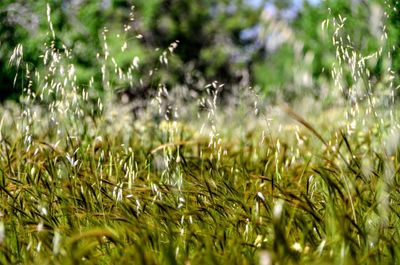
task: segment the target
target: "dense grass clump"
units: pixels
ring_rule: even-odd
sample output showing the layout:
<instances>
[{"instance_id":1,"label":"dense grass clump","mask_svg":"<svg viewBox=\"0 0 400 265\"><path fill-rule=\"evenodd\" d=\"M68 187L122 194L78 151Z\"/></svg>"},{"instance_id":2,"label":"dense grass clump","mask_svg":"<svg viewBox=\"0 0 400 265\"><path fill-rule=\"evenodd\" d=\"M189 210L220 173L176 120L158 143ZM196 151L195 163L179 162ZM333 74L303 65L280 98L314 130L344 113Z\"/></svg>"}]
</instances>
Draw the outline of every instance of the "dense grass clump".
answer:
<instances>
[{"instance_id":1,"label":"dense grass clump","mask_svg":"<svg viewBox=\"0 0 400 265\"><path fill-rule=\"evenodd\" d=\"M11 62L22 70L28 81L19 104L8 103L0 108L0 263L7 264L315 264L396 264L400 262L399 239L400 185L399 172L400 166L398 110L393 93L374 94L363 67L364 58L360 53L349 58L341 42L337 43L343 57L336 69L358 65L358 71L351 72L355 86L339 88L344 97L331 108L317 102L279 107L266 106L254 90L243 89L220 105L218 97L224 85L214 82L205 86L205 93L195 98L195 103L187 101L184 87L169 91L160 82L157 93L133 119L132 110L135 106L115 100L109 75L116 74L120 83L133 82L133 72L138 70L139 59L135 59L127 69L120 67L107 50L106 30L104 34L105 50L97 56L104 64L101 70L104 85L102 93L97 93L91 86L81 87L76 84L76 72L68 48L57 49L53 38L44 46L43 65L48 68L46 76L41 76L28 66L23 67L23 47L17 46ZM165 65L179 42L175 42L160 55L160 62ZM342 72L338 70L334 76L336 84L341 84ZM51 35L56 36L49 20Z\"/></svg>"}]
</instances>

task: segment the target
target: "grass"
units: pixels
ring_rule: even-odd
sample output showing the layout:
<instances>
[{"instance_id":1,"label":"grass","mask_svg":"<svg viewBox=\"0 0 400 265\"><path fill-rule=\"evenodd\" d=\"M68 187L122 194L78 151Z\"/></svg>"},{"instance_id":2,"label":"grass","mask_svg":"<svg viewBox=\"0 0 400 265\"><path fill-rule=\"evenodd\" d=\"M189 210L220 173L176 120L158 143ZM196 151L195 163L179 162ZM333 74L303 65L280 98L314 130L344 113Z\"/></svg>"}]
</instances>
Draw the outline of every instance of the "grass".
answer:
<instances>
[{"instance_id":1,"label":"grass","mask_svg":"<svg viewBox=\"0 0 400 265\"><path fill-rule=\"evenodd\" d=\"M49 136L34 136L34 148L27 150L23 138L12 124L3 127L0 162L1 174L1 231L1 263L100 264L131 262L142 264L260 264L260 257L271 259L278 264L355 264L362 263L397 264L400 254L397 247L399 238L399 151L392 154L377 151L374 145L381 132L371 128L357 131L351 136L337 130L321 144L313 131L309 133L292 123L285 127L280 135L269 134L261 145L257 129L240 143L221 134L224 141L218 145L226 152L218 158L218 148L209 147L208 139L194 134L195 129L174 126L172 122L131 135L125 144L123 134L100 134L93 138L86 134L76 137L68 137L56 147ZM180 138L165 144L163 138L171 137L173 129ZM290 143L294 137L294 127L301 142L297 144ZM148 138L151 133L155 134L152 143Z\"/></svg>"},{"instance_id":2,"label":"grass","mask_svg":"<svg viewBox=\"0 0 400 265\"><path fill-rule=\"evenodd\" d=\"M208 93L195 106L177 101L176 91L168 92L160 84L158 93L140 118L132 119L130 105L116 103L110 90L113 85L105 73L113 73L102 68L105 96L100 98L91 87L81 88L76 85L74 67L68 63L69 55L63 54L50 42L45 51L44 64L49 70L42 79L32 69L24 68L27 82L20 104L10 103L1 106L0 145L0 264L11 264L294 264L400 264L399 238L400 178L399 125L397 119L399 110L396 104L388 105L373 103L382 101L376 96L332 109L321 108L318 102L311 103L308 113L305 107L266 107L254 91L244 90L232 106L218 105L218 95L223 86L215 81L207 86ZM118 65L110 63L121 81L132 81ZM23 50L19 45L12 61L20 67ZM113 57L105 52L103 60L111 63ZM170 54L162 51L163 63ZM31 84L36 84L40 89L34 90ZM193 115L201 108L199 116Z\"/></svg>"}]
</instances>

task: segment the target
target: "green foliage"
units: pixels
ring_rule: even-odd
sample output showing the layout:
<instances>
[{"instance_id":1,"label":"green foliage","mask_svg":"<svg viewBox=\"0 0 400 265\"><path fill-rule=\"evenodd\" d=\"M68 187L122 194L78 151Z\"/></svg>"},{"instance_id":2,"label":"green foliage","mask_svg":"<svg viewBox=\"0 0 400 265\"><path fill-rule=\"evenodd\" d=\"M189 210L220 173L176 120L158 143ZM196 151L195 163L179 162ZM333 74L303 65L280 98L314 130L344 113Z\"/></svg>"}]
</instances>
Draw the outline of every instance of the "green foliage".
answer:
<instances>
[{"instance_id":1,"label":"green foliage","mask_svg":"<svg viewBox=\"0 0 400 265\"><path fill-rule=\"evenodd\" d=\"M178 85L184 85L197 92L201 91L205 83L217 80L226 84L225 91L237 86L257 85L273 100L276 95L291 100L311 94L317 97L324 96L324 85L332 80L332 66L338 56L331 37L335 29L332 24L326 29L321 29L322 22L327 19L346 18L345 27L340 34L344 45L349 45L362 56L367 56L383 48L378 59L369 59L367 68L370 73L369 80L384 81L388 73L384 71L389 64L394 73L399 74L398 42L398 2L376 0L367 2L337 1L324 1L313 5L304 0L292 18L287 18L287 9L293 9L294 1L273 1L276 7L272 17L266 20L266 12L263 8L264 0L259 7L253 7L245 0L227 1L182 1L170 0L134 1L135 8L131 14L131 1L106 1L54 1L50 3L51 19L57 38L55 42L58 49L63 50L62 43L71 51L74 64L77 70L78 85L87 87L91 79L99 92L107 85L102 82L101 68L103 64L97 56L104 57L106 50L102 32L107 29L107 44L120 68L126 71L135 56L141 59L139 73L134 73L135 81L107 80L116 91L127 91L131 96L141 98L144 93L155 94L158 88L154 84L163 83L170 89ZM44 66L39 66L44 52L43 43L50 45L52 40L46 13L46 1L15 1L5 0L0 5L0 66L3 98L18 98L24 86L24 65L17 69L7 64L13 50L19 44L23 44L25 61L41 74L45 73ZM313 80L306 90L296 81L303 78L297 73L305 71L299 69L306 56L312 56L312 60L305 70ZM177 39L180 43L166 66L160 63L160 55ZM269 42L281 38L277 33L291 36L273 49L267 48ZM140 82L139 75L148 75L151 71L153 75L152 81ZM343 78L349 87L355 84L347 72ZM255 36L245 38L243 32L249 32ZM113 72L114 63L110 61L108 70ZM14 86L14 78L18 72L17 81ZM380 18L386 27L384 32ZM391 58L387 58L387 52L391 52ZM127 49L120 50L127 43Z\"/></svg>"},{"instance_id":2,"label":"green foliage","mask_svg":"<svg viewBox=\"0 0 400 265\"><path fill-rule=\"evenodd\" d=\"M241 31L256 24L260 11L247 6L243 1L172 1L157 1L153 4L138 2L138 12L143 18L145 26L142 31L152 47L168 47L170 43L179 40L179 45L175 53L182 65L171 65L175 77L179 83L185 83L185 76L195 76L198 72L202 78L209 81L216 79L228 85L233 85L238 82L239 72L243 67L240 61L234 58L239 53L244 52L240 37ZM196 84L187 83L194 87Z\"/></svg>"},{"instance_id":3,"label":"green foliage","mask_svg":"<svg viewBox=\"0 0 400 265\"><path fill-rule=\"evenodd\" d=\"M284 86L292 80L295 74L292 70L292 66L295 62L295 56L294 52L292 48L289 44L284 44L280 49L269 56L268 61L274 63L257 62L253 67L253 72L254 76L259 84L268 84L265 89L265 93L269 96L274 96L275 92L276 93L280 91L278 90ZM282 76L286 77L283 80Z\"/></svg>"},{"instance_id":4,"label":"green foliage","mask_svg":"<svg viewBox=\"0 0 400 265\"><path fill-rule=\"evenodd\" d=\"M42 1L33 1L29 3L22 1L3 1L0 7L1 15L0 41L4 44L1 50L2 54L0 63L4 88L15 97L19 95L23 86L23 76L19 75L19 81L14 90L13 80L17 70L10 67L7 62L18 43L23 44L26 61L35 67L39 73L45 74L44 67L39 66L44 53L43 44L55 41L56 47L61 50L68 49L73 55L73 63L76 67L78 84L85 87L93 77L95 87L101 91L105 85L101 81L101 70L102 63L98 58L106 53L106 44L120 68L125 70L136 55L142 61L140 73L154 72L154 80L163 81L169 88L179 84L186 84L198 90L202 88L196 82L217 79L231 85L236 84L240 78L240 71L245 65L234 57L243 51L240 36L240 31L256 24L260 11L249 7L242 1L230 2L232 1L139 1L135 2L136 8L131 15L130 1L114 1L108 6L98 1L87 1L81 2L59 1L51 2L51 20L57 39L53 41L46 14L46 3ZM120 84L115 80L107 80L119 90L128 90L134 94L142 88L154 92L157 88L150 83L134 82ZM178 39L179 46L175 53L176 58L170 59L168 68L162 67L159 63L160 52L153 52L158 49L164 50ZM31 16L37 24L30 24L26 21ZM106 27L107 43L103 38L103 32ZM129 50L121 50L126 42ZM14 10L26 10L22 13ZM189 82L190 78L198 81Z\"/></svg>"},{"instance_id":5,"label":"green foliage","mask_svg":"<svg viewBox=\"0 0 400 265\"><path fill-rule=\"evenodd\" d=\"M286 31L291 30L292 38L287 39L285 43L274 50L267 51L264 61L256 61L252 71L256 84L260 85L268 93L274 92L282 95L287 100L293 100L293 87L299 87L298 90L302 90L301 84L296 83L296 77L303 67L311 75L312 81L307 91L311 90L313 95L317 97L325 97L322 87L328 82L336 78L332 74L335 61L337 65L342 52L346 52L350 58L353 52L358 56L367 57L372 54L372 58L366 59L366 69L370 74L364 76L367 81L380 82L386 80L391 74L386 71L389 64L394 73L394 77L398 72L398 43L398 24L396 9L397 2L377 1L363 1L357 2L344 0L342 1L323 1L316 5L309 4L308 1L304 1L303 5L294 18L290 20ZM281 10L277 10L272 18L261 24L263 29L268 32L270 30L284 31L278 24L287 21L282 17L288 6L284 5ZM343 81L348 88L355 85L351 71L347 68L343 76ZM310 67L301 65L310 54L313 58ZM333 34L338 34L338 39L336 43L331 42ZM339 29L336 24L344 19L343 28ZM294 98L301 97L303 93L299 92ZM398 85L398 79L396 78L394 86ZM338 46L344 46L346 51ZM329 20L328 24L324 23Z\"/></svg>"}]
</instances>

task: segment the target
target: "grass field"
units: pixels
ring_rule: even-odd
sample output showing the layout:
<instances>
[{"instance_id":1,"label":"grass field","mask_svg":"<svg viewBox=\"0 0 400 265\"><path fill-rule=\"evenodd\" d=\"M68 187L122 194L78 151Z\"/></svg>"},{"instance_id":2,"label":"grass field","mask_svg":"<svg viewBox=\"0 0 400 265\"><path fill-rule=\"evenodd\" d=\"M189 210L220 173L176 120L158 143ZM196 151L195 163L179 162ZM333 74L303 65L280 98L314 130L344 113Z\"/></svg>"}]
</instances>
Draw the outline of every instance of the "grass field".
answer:
<instances>
[{"instance_id":1,"label":"grass field","mask_svg":"<svg viewBox=\"0 0 400 265\"><path fill-rule=\"evenodd\" d=\"M105 94L98 96L90 86L83 88L77 86L74 66L68 63L68 51L61 52L48 43L43 58L48 71L42 78L31 69L22 67L23 48L18 45L10 62L21 68L28 82L20 103L4 103L0 109L0 264L7 264L332 264L400 264L400 192L399 111L394 96L388 97L381 91L358 97L356 101L341 99L341 103L330 107L316 101L301 104L269 106L252 90L241 90L235 104L221 103L217 94L223 86L215 82L206 87L208 92L194 103L178 102L179 96L170 95L161 85L159 92L139 118L133 118L130 105L116 102L106 74L108 68L102 69ZM115 66L121 80L129 77ZM112 56L105 54L101 59L111 64ZM356 57L355 65L366 58ZM355 76L355 83L366 80ZM360 65L357 74L366 72ZM40 88L34 91L32 84Z\"/></svg>"},{"instance_id":2,"label":"grass field","mask_svg":"<svg viewBox=\"0 0 400 265\"><path fill-rule=\"evenodd\" d=\"M272 112L268 124L263 119L250 130L251 126L242 118L242 129L235 124L220 127L218 122L211 126L208 134L200 134L198 127L175 122L154 123L134 121L119 130L121 117L113 121L100 116L95 119L73 119L57 125L42 121L49 113L43 113L31 121L29 132L20 125L28 121L12 119L18 110L11 106L3 109L0 164L1 180L0 263L51 264L250 264L395 264L399 262L399 154L397 146L398 135L386 135L393 127L383 128L369 120L349 133L346 122L340 122L340 113L324 112L314 119L314 125L288 110ZM326 123L328 118L337 119L336 123Z\"/></svg>"}]
</instances>

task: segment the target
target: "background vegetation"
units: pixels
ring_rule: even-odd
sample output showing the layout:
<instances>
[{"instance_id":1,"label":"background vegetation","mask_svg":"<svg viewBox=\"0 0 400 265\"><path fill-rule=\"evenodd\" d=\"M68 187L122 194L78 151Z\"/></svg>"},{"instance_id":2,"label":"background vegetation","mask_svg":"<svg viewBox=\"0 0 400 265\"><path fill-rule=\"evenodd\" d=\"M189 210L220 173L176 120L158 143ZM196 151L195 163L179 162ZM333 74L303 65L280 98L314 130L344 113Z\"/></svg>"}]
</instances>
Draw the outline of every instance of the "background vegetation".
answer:
<instances>
[{"instance_id":1,"label":"background vegetation","mask_svg":"<svg viewBox=\"0 0 400 265\"><path fill-rule=\"evenodd\" d=\"M143 97L151 91L156 91L160 79L170 89L179 84L187 86L194 91L202 90L205 83L217 80L227 85L227 91L233 86L257 86L271 101L278 95L287 100L312 92L317 98L324 94L324 83L331 80L332 64L336 56L336 50L332 42L332 31L324 31L320 25L327 18L340 16L347 19L340 35L347 41L347 35L352 38L347 42L356 51L366 57L382 47L382 55L399 46L399 27L398 2L394 0L388 1L314 1L312 5L307 1L261 1L249 0L223 1L208 0L202 1L122 1L74 1L61 0L50 2L52 23L56 34L56 46L60 49L71 49L79 85L87 85L93 76L97 90L102 90L100 66L102 62L97 59L96 54L104 49L104 41L102 33L106 27L108 34L108 48L121 68L127 67L135 56L141 58L140 73L147 73L157 67L158 73L151 79L133 83L115 85L114 89L128 92L133 97ZM14 85L14 78L17 70L9 65L8 61L15 46L22 43L27 63L37 66L39 71L43 71L38 64L44 48L43 43L50 38L46 10L46 1L32 1L4 0L0 5L0 41L1 45L0 64L3 101L9 97L17 99L22 90L22 81ZM384 76L387 62L379 56L366 64L372 80L380 81ZM180 43L167 68L158 67L157 61L164 50L177 39ZM399 74L399 54L392 51L391 69L394 73ZM135 5L135 20L130 20L131 5ZM126 41L130 49L120 50ZM126 32L126 26L133 29Z\"/></svg>"}]
</instances>

